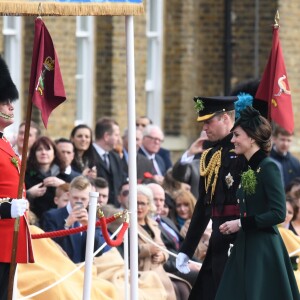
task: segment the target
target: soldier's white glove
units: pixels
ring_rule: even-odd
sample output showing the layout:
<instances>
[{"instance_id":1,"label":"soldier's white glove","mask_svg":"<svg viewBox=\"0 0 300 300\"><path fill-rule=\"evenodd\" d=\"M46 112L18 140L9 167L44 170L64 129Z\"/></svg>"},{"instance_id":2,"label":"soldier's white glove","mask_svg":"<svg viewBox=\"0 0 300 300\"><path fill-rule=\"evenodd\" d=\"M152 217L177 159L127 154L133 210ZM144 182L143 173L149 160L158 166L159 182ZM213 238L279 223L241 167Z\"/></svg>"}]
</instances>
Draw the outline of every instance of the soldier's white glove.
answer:
<instances>
[{"instance_id":1,"label":"soldier's white glove","mask_svg":"<svg viewBox=\"0 0 300 300\"><path fill-rule=\"evenodd\" d=\"M181 252L179 252L177 257L176 260L176 267L181 273L188 274L190 272L190 268L188 266L189 257L185 254Z\"/></svg>"},{"instance_id":2,"label":"soldier's white glove","mask_svg":"<svg viewBox=\"0 0 300 300\"><path fill-rule=\"evenodd\" d=\"M13 199L11 202L11 216L12 218L16 218L24 215L25 212L28 206L28 201L25 199Z\"/></svg>"}]
</instances>

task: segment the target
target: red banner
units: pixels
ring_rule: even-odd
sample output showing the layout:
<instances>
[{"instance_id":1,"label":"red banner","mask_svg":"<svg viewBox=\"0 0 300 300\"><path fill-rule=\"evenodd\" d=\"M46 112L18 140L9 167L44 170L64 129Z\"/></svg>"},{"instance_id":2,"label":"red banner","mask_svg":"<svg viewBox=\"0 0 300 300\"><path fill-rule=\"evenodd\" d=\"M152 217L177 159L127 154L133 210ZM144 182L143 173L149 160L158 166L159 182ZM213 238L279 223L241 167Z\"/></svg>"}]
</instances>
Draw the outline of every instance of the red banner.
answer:
<instances>
[{"instance_id":1,"label":"red banner","mask_svg":"<svg viewBox=\"0 0 300 300\"><path fill-rule=\"evenodd\" d=\"M273 26L273 38L272 47L268 62L266 67L255 97L264 101L268 102L268 113L269 119L283 128L292 135L294 128L294 119L292 105L291 92L289 86L282 50L279 38L279 26Z\"/></svg>"},{"instance_id":2,"label":"red banner","mask_svg":"<svg viewBox=\"0 0 300 300\"><path fill-rule=\"evenodd\" d=\"M53 109L66 100L66 96L57 55L53 43L52 39L46 27L41 18L37 18L35 21L35 33L31 69L31 73L29 91L32 96L32 101L38 108L41 112L44 125L47 129L48 118Z\"/></svg>"}]
</instances>

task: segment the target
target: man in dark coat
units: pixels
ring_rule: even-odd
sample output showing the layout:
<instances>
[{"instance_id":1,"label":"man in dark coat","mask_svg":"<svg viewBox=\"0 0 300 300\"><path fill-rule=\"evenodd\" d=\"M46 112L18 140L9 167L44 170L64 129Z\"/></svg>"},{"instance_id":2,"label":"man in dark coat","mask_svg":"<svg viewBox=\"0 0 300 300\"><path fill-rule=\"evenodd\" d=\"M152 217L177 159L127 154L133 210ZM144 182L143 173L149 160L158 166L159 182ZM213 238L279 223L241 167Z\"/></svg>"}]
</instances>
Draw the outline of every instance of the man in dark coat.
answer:
<instances>
[{"instance_id":1,"label":"man in dark coat","mask_svg":"<svg viewBox=\"0 0 300 300\"><path fill-rule=\"evenodd\" d=\"M109 198L108 203L114 205L119 206L117 199L118 191L120 187L127 177L123 170L122 162L119 156L116 152L112 151L117 143L120 137L120 131L119 126L115 120L105 117L97 121L95 128L95 143L93 144L95 156L98 161L96 165L97 173L97 177L103 177L108 181L109 185Z\"/></svg>"},{"instance_id":2,"label":"man in dark coat","mask_svg":"<svg viewBox=\"0 0 300 300\"><path fill-rule=\"evenodd\" d=\"M200 173L199 196L186 237L182 245L176 261L176 265L179 270L184 273L189 273L188 261L193 255L201 237L205 230L210 219L212 219L212 232L206 256L196 281L191 292L189 299L206 300L213 300L219 284L228 255L230 245L235 241L235 234L224 235L220 233L219 226L227 220L237 219L239 216L239 209L236 197L236 191L240 181L240 175L244 167L245 161L235 155L231 141L232 135L230 131L233 126L235 117L234 104L238 97L211 97L209 98L199 97L194 99L196 103L196 108L199 114L197 121L203 122L203 129L206 133L209 141L213 143L211 148L204 151L201 156L200 163ZM186 155L192 158L197 151L194 147L190 147Z\"/></svg>"},{"instance_id":3,"label":"man in dark coat","mask_svg":"<svg viewBox=\"0 0 300 300\"><path fill-rule=\"evenodd\" d=\"M167 170L172 167L173 164L171 160L171 154L169 150L165 148L161 147L160 147L158 152L157 154L163 159L166 169ZM136 128L137 130L141 130L142 133L146 127L153 124L152 120L146 116L139 116L141 117L137 117L136 124Z\"/></svg>"},{"instance_id":4,"label":"man in dark coat","mask_svg":"<svg viewBox=\"0 0 300 300\"><path fill-rule=\"evenodd\" d=\"M137 128L136 131L136 144L137 156L136 160L137 172L137 178L138 182L141 182L144 178L144 174L148 172L152 174L153 168L153 166L150 160L146 157L138 152L142 142L143 134L141 130ZM123 143L123 151L122 164L124 172L128 178L129 174L128 157L128 130L126 129L122 137Z\"/></svg>"},{"instance_id":5,"label":"man in dark coat","mask_svg":"<svg viewBox=\"0 0 300 300\"><path fill-rule=\"evenodd\" d=\"M75 153L74 150L74 146L71 140L64 138L60 138L56 140L55 141L56 147L59 154L62 160L64 161L65 165L65 170L64 174L65 178L61 178L64 180L69 183L70 182L76 177L81 175L82 174L78 172L73 169L71 164L74 158Z\"/></svg>"},{"instance_id":6,"label":"man in dark coat","mask_svg":"<svg viewBox=\"0 0 300 300\"><path fill-rule=\"evenodd\" d=\"M157 125L153 125L149 124L144 130L143 133L143 137L142 144L138 152L146 157L153 165L152 170L152 174L154 174L154 179L159 183L161 183L167 171L166 165L162 157L158 153L162 143L164 139L164 135L161 129Z\"/></svg>"},{"instance_id":7,"label":"man in dark coat","mask_svg":"<svg viewBox=\"0 0 300 300\"><path fill-rule=\"evenodd\" d=\"M274 127L272 135L273 145L272 149L270 153L270 157L274 159L280 166L280 170L282 171L282 175L284 180L284 184L285 188L294 178L300 177L300 161L296 157L291 154L290 149L293 139L293 135L289 133L284 129L277 125Z\"/></svg>"}]
</instances>

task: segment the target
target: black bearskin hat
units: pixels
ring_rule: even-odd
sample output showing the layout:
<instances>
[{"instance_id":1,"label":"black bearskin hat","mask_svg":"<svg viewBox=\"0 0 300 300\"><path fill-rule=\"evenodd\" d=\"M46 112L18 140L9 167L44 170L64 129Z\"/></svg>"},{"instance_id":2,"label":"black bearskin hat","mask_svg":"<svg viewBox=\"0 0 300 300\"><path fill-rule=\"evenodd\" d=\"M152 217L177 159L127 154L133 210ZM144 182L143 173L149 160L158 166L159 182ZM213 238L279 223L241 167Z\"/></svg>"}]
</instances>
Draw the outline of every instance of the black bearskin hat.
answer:
<instances>
[{"instance_id":1,"label":"black bearskin hat","mask_svg":"<svg viewBox=\"0 0 300 300\"><path fill-rule=\"evenodd\" d=\"M3 58L0 55L0 102L3 102L8 100L15 101L19 96L18 90L17 89L11 78L7 65Z\"/></svg>"}]
</instances>

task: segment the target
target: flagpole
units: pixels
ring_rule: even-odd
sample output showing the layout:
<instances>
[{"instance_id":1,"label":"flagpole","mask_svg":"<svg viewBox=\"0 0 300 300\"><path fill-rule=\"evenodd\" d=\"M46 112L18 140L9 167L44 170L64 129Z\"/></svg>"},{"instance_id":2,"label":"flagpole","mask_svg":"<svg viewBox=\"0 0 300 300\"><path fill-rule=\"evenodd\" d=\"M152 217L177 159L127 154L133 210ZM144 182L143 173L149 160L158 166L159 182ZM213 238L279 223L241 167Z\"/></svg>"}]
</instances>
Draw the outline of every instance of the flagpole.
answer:
<instances>
[{"instance_id":1,"label":"flagpole","mask_svg":"<svg viewBox=\"0 0 300 300\"><path fill-rule=\"evenodd\" d=\"M85 263L84 280L83 291L83 295L82 299L87 300L91 299L92 274L93 261L93 257L95 237L95 227L97 211L97 200L99 196L99 192L90 192L89 195L88 219L88 223L86 243Z\"/></svg>"},{"instance_id":2,"label":"flagpole","mask_svg":"<svg viewBox=\"0 0 300 300\"><path fill-rule=\"evenodd\" d=\"M130 239L130 300L138 300L138 235L137 212L137 180L136 157L136 124L135 93L135 75L134 52L134 24L133 16L125 16L126 36L126 58L127 80L128 110L127 109L128 119L128 144L129 152L128 150L129 186L130 193L129 196L129 208L132 215L130 222L130 229L129 233Z\"/></svg>"},{"instance_id":3,"label":"flagpole","mask_svg":"<svg viewBox=\"0 0 300 300\"><path fill-rule=\"evenodd\" d=\"M277 9L274 20L275 22L274 26L273 24L274 28L279 28L280 27L279 24L279 19L280 19L279 15L279 11Z\"/></svg>"},{"instance_id":4,"label":"flagpole","mask_svg":"<svg viewBox=\"0 0 300 300\"><path fill-rule=\"evenodd\" d=\"M29 93L27 101L27 108L25 124L24 142L23 143L22 156L20 174L18 189L18 198L23 198L23 190L25 175L27 157L28 147L28 143L30 127L31 118L32 110L32 100L31 102L32 95ZM9 274L8 293L8 300L12 300L13 298L14 278L17 264L16 260L18 241L20 221L19 217L15 219L14 227L12 251Z\"/></svg>"}]
</instances>

